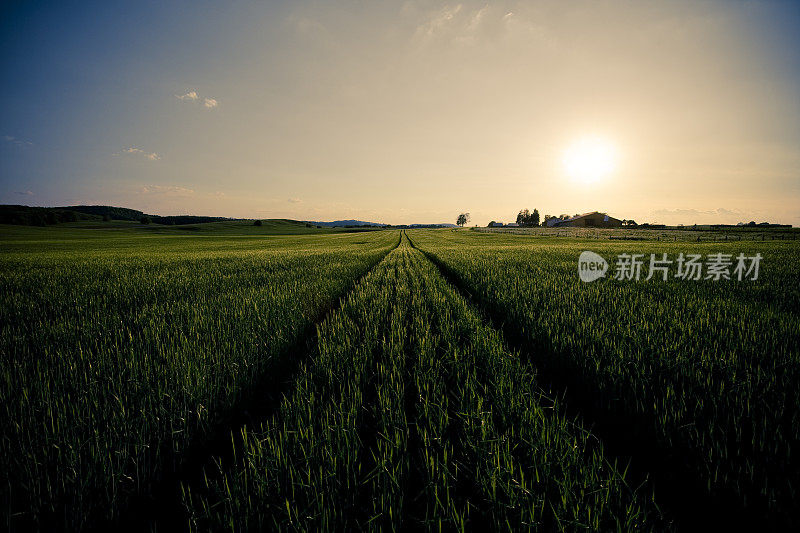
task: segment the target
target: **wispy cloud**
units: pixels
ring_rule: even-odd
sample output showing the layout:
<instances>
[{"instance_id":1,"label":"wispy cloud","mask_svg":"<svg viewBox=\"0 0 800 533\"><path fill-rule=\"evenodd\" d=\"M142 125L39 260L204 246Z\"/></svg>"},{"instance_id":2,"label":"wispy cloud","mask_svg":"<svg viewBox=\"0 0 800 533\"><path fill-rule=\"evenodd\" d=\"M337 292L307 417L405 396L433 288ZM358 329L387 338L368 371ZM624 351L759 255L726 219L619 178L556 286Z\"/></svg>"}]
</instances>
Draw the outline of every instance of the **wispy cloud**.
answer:
<instances>
[{"instance_id":1,"label":"wispy cloud","mask_svg":"<svg viewBox=\"0 0 800 533\"><path fill-rule=\"evenodd\" d=\"M179 99L185 101L196 101L200 98L199 97L196 91L189 91L184 94L180 95L174 95Z\"/></svg>"},{"instance_id":2,"label":"wispy cloud","mask_svg":"<svg viewBox=\"0 0 800 533\"><path fill-rule=\"evenodd\" d=\"M289 198L288 201L290 203L300 203L303 201L299 198Z\"/></svg>"},{"instance_id":3,"label":"wispy cloud","mask_svg":"<svg viewBox=\"0 0 800 533\"><path fill-rule=\"evenodd\" d=\"M528 30L526 23L512 12L487 3L479 7L465 3L451 4L431 10L421 2L407 3L403 10L404 15L416 20L416 29L412 36L412 43L424 47L438 43L443 43L463 45L478 45L490 41L495 41L504 35L523 30Z\"/></svg>"},{"instance_id":4,"label":"wispy cloud","mask_svg":"<svg viewBox=\"0 0 800 533\"><path fill-rule=\"evenodd\" d=\"M738 210L734 210L723 208L719 208L715 210L680 209L661 209L653 211L653 214L658 216L687 215L691 216L700 215L731 215L742 216L747 214Z\"/></svg>"},{"instance_id":5,"label":"wispy cloud","mask_svg":"<svg viewBox=\"0 0 800 533\"><path fill-rule=\"evenodd\" d=\"M113 155L119 155L123 153L128 154L141 156L151 161L156 161L161 159L160 155L155 152L147 152L141 149L134 147L130 147L125 149L124 148L121 152L117 152Z\"/></svg>"},{"instance_id":6,"label":"wispy cloud","mask_svg":"<svg viewBox=\"0 0 800 533\"><path fill-rule=\"evenodd\" d=\"M202 96L195 90L189 90L183 94L176 94L175 97L182 101L191 103L200 104L205 108L210 110L216 108L218 105L218 100L215 98Z\"/></svg>"},{"instance_id":7,"label":"wispy cloud","mask_svg":"<svg viewBox=\"0 0 800 533\"><path fill-rule=\"evenodd\" d=\"M446 6L441 9L430 14L428 18L419 25L417 29L417 34L430 37L452 24L456 17L463 8L462 4L458 4L454 6Z\"/></svg>"},{"instance_id":8,"label":"wispy cloud","mask_svg":"<svg viewBox=\"0 0 800 533\"><path fill-rule=\"evenodd\" d=\"M678 209L660 209L652 211L651 215L661 222L690 224L697 223L728 223L747 222L751 220L764 218L765 214L758 212L751 212L734 209L721 208L708 210L690 209Z\"/></svg>"},{"instance_id":9,"label":"wispy cloud","mask_svg":"<svg viewBox=\"0 0 800 533\"><path fill-rule=\"evenodd\" d=\"M3 135L3 140L9 143L14 144L18 146L33 146L33 142L22 140L10 135Z\"/></svg>"},{"instance_id":10,"label":"wispy cloud","mask_svg":"<svg viewBox=\"0 0 800 533\"><path fill-rule=\"evenodd\" d=\"M138 191L142 194L151 195L157 195L177 197L184 197L193 195L195 190L179 186L149 185L143 187Z\"/></svg>"},{"instance_id":11,"label":"wispy cloud","mask_svg":"<svg viewBox=\"0 0 800 533\"><path fill-rule=\"evenodd\" d=\"M28 190L24 191L15 191L14 194L22 196L33 196L34 194L32 191Z\"/></svg>"},{"instance_id":12,"label":"wispy cloud","mask_svg":"<svg viewBox=\"0 0 800 533\"><path fill-rule=\"evenodd\" d=\"M322 35L328 37L330 36L328 29L318 20L306 16L290 15L287 20L288 24L294 28L299 33L306 36L318 36Z\"/></svg>"}]
</instances>

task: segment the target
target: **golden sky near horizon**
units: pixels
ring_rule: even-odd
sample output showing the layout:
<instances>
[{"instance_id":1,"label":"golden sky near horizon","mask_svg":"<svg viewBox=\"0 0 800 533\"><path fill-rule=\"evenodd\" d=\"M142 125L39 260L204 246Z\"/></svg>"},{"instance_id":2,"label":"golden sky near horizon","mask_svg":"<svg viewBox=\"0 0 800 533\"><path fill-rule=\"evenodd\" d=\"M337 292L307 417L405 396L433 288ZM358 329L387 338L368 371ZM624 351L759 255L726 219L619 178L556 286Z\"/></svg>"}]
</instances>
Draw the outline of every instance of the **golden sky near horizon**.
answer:
<instances>
[{"instance_id":1,"label":"golden sky near horizon","mask_svg":"<svg viewBox=\"0 0 800 533\"><path fill-rule=\"evenodd\" d=\"M639 222L684 223L770 221L800 225L800 119L799 8L791 2L404 2L235 3L167 13L140 13L141 32L128 37L114 36L115 13L106 13L109 28L82 40L72 66L81 76L48 78L50 89L63 97L38 130L10 110L26 97L4 94L5 137L0 194L3 202L48 205L87 203L122 205L154 213L325 220L354 218L387 223L453 222L460 211L470 211L473 223L511 222L522 207L554 215L598 210ZM4 55L4 74L19 73L20 87L42 85ZM574 146L597 141L604 146L601 155ZM115 52L93 58L100 44Z\"/></svg>"}]
</instances>

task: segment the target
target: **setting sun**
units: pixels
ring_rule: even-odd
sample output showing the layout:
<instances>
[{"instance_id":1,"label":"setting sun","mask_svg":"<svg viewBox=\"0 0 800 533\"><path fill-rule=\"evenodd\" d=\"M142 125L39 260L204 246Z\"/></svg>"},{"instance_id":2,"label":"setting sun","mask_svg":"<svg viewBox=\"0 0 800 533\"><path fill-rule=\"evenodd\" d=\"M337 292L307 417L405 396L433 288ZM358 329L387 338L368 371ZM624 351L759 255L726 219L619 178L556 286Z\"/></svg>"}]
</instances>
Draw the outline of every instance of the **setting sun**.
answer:
<instances>
[{"instance_id":1,"label":"setting sun","mask_svg":"<svg viewBox=\"0 0 800 533\"><path fill-rule=\"evenodd\" d=\"M564 152L562 160L566 174L575 179L585 183L592 183L608 175L616 168L617 154L615 147L605 139L594 137L588 137L579 140L570 145Z\"/></svg>"}]
</instances>

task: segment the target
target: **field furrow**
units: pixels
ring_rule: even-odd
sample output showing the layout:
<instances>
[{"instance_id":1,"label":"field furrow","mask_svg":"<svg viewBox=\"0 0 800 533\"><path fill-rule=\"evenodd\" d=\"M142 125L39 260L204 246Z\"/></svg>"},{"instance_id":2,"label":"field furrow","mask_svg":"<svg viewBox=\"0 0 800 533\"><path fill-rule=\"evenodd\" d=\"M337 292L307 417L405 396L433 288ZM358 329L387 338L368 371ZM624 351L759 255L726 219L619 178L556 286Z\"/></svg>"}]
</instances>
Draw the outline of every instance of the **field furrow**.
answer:
<instances>
[{"instance_id":1,"label":"field furrow","mask_svg":"<svg viewBox=\"0 0 800 533\"><path fill-rule=\"evenodd\" d=\"M131 239L107 237L101 248L92 240L76 240L63 251L52 251L46 242L8 249L0 258L0 433L0 458L5 478L0 493L9 528L80 529L118 518L132 503L138 514L157 512L164 496L154 489L190 456L206 454L212 434L241 420L254 386L275 386L269 379L281 377L281 365L324 312L399 241L397 231L378 234L282 237L260 239L192 238L156 237Z\"/></svg>"},{"instance_id":2,"label":"field furrow","mask_svg":"<svg viewBox=\"0 0 800 533\"><path fill-rule=\"evenodd\" d=\"M591 434L563 415L557 403L543 395L530 368L504 346L498 333L485 325L423 255L405 242L364 278L336 311L319 326L314 351L302 366L296 387L273 418L260 426L244 428L236 462L209 473L203 485L184 488L195 529L253 530L278 527L305 530L367 528L371 529L560 528L660 529L667 527L645 489L632 490L617 467L604 458L602 447Z\"/></svg>"},{"instance_id":3,"label":"field furrow","mask_svg":"<svg viewBox=\"0 0 800 533\"><path fill-rule=\"evenodd\" d=\"M453 230L378 230L340 233L294 224L307 234L214 234L65 232L62 240L46 239L47 231L21 232L4 241L0 260L0 467L7 476L0 488L2 523L9 530L257 531L262 530L674 530L706 528L790 530L800 523L795 504L800 471L791 454L800 446L800 279L795 272L800 259L794 242L620 242ZM612 263L619 253L763 254L758 280L615 279L610 275L587 284L578 280L577 258L587 247Z\"/></svg>"},{"instance_id":4,"label":"field furrow","mask_svg":"<svg viewBox=\"0 0 800 533\"><path fill-rule=\"evenodd\" d=\"M577 257L588 243L566 241L558 244L512 235L490 237L472 232L421 232L412 233L412 239L471 300L503 330L505 339L538 368L554 394L566 394L570 410L591 425L616 457L634 457L633 465L642 475L653 474L658 497L686 527L716 524L785 527L799 523L795 507L800 473L791 455L800 443L800 424L795 406L800 402L798 294L797 252L790 243L720 243L707 244L665 243L591 243L591 248L607 257L623 252L658 253L763 253L765 266L756 282L657 280L634 282L606 280L584 285L577 277Z\"/></svg>"}]
</instances>

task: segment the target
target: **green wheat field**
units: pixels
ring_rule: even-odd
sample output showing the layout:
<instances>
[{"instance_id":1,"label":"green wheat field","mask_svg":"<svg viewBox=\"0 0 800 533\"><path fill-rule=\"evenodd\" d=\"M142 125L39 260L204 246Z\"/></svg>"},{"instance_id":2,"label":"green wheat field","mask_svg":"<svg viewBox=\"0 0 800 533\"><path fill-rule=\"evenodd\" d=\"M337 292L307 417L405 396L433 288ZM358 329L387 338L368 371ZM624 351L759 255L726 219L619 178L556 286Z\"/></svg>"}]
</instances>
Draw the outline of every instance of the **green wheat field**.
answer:
<instances>
[{"instance_id":1,"label":"green wheat field","mask_svg":"<svg viewBox=\"0 0 800 533\"><path fill-rule=\"evenodd\" d=\"M158 229L121 224L103 229L83 222L43 228L2 226L0 243L0 517L6 530L269 531L371 530L500 531L647 531L748 528L790 530L800 523L800 240L666 238L640 230L635 241L607 238L621 233L488 232L446 229L337 232L284 221L266 222L263 227L233 222ZM758 280L579 280L576 263L582 250L591 250L610 260L622 253L762 254Z\"/></svg>"}]
</instances>

